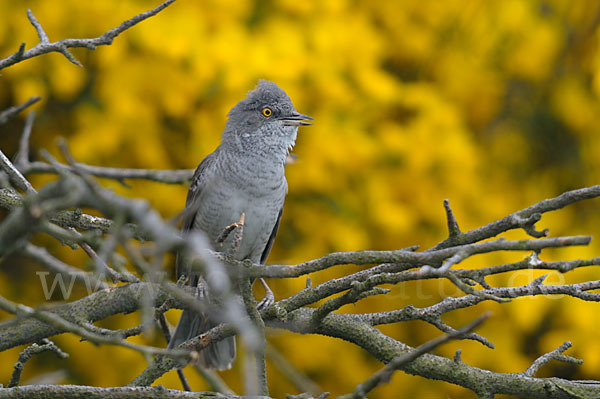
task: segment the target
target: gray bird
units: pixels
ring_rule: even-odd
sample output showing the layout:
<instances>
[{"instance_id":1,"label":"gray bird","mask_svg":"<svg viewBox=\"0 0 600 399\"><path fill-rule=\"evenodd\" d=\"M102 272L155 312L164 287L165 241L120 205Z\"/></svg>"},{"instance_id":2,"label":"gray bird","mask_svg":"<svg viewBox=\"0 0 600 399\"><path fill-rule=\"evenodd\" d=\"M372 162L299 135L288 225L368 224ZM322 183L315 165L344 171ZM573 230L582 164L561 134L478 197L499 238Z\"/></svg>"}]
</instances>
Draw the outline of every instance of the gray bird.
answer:
<instances>
[{"instance_id":1,"label":"gray bird","mask_svg":"<svg viewBox=\"0 0 600 399\"><path fill-rule=\"evenodd\" d=\"M286 159L295 142L298 126L309 125L312 118L297 112L287 94L273 82L260 80L255 88L230 111L220 144L214 152L205 157L196 169L187 197L182 226L183 233L198 229L205 233L216 250L235 247L233 255L238 260L248 259L255 263L264 263L271 249L280 223L287 186L284 170ZM201 334L219 323L207 315L184 310L168 347L173 349L185 341ZM201 367L220 370L231 368L236 354L234 336L212 344L200 352L198 362ZM193 286L206 286L201 276L191 272L189 264L182 256L177 256L177 276L186 275ZM239 242L235 243L235 234L230 234L222 243L224 229L243 222L243 233ZM199 299L206 298L205 293L199 293Z\"/></svg>"}]
</instances>

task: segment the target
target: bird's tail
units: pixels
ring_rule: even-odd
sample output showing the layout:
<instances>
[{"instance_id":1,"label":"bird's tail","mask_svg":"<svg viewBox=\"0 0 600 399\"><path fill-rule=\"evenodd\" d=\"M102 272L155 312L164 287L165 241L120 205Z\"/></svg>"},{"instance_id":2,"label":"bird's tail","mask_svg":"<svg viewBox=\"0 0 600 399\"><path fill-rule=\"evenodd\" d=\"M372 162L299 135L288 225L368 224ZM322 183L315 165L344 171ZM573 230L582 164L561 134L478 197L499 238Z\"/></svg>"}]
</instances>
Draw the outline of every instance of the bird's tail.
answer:
<instances>
[{"instance_id":1,"label":"bird's tail","mask_svg":"<svg viewBox=\"0 0 600 399\"><path fill-rule=\"evenodd\" d=\"M236 356L236 352L235 337L229 337L211 344L199 352L199 358L197 362L200 367L207 369L225 370L231 368ZM173 349L185 341L202 334L219 324L212 321L204 315L186 310L184 310L171 339L168 345L168 349Z\"/></svg>"}]
</instances>

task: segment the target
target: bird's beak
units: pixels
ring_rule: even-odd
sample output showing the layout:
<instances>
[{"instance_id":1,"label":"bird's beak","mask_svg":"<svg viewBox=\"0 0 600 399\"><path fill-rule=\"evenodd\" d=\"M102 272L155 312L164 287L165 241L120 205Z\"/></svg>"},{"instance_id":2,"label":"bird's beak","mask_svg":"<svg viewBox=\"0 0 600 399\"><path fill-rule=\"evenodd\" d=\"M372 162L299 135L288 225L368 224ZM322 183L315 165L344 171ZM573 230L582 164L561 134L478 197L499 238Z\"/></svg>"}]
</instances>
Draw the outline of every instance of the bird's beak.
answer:
<instances>
[{"instance_id":1,"label":"bird's beak","mask_svg":"<svg viewBox=\"0 0 600 399\"><path fill-rule=\"evenodd\" d=\"M286 126L304 126L311 125L313 118L312 117L295 112L292 115L283 117L281 119Z\"/></svg>"}]
</instances>

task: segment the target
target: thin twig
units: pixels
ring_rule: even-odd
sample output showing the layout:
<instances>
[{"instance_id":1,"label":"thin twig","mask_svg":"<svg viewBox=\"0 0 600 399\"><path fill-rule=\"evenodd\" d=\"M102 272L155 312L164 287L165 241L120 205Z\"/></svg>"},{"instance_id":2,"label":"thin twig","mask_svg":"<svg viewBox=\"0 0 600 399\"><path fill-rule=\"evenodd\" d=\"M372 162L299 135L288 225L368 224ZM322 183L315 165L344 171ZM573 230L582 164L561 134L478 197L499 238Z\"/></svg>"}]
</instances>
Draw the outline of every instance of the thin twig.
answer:
<instances>
[{"instance_id":1,"label":"thin twig","mask_svg":"<svg viewBox=\"0 0 600 399\"><path fill-rule=\"evenodd\" d=\"M510 302L510 299L506 298L501 298L491 294L481 291L475 289L471 287L466 284L458 277L452 271L447 274L448 279L458 288L465 293L473 295L480 296L487 299L493 300L500 303Z\"/></svg>"},{"instance_id":2,"label":"thin twig","mask_svg":"<svg viewBox=\"0 0 600 399\"><path fill-rule=\"evenodd\" d=\"M38 96L34 96L29 98L25 103L15 106L9 108L1 112L0 113L0 124L3 124L23 110L42 99Z\"/></svg>"},{"instance_id":3,"label":"thin twig","mask_svg":"<svg viewBox=\"0 0 600 399\"><path fill-rule=\"evenodd\" d=\"M96 177L112 179L119 181L126 179L138 179L170 184L185 184L189 183L194 173L194 169L182 169L172 170L150 169L120 168L106 167L77 163L77 168L88 174ZM50 165L44 162L37 161L28 163L26 166L19 168L24 175L40 173L56 173L56 170ZM67 171L74 171L74 168L64 165Z\"/></svg>"},{"instance_id":4,"label":"thin twig","mask_svg":"<svg viewBox=\"0 0 600 399\"><path fill-rule=\"evenodd\" d=\"M97 267L97 272L100 271L107 273L114 283L118 281L127 282L137 282L140 280L133 275L129 273L125 274L117 272L112 268L103 260L99 257L93 249L87 243L83 242L79 244L83 250L92 260ZM102 272L97 274L102 275Z\"/></svg>"},{"instance_id":5,"label":"thin twig","mask_svg":"<svg viewBox=\"0 0 600 399\"><path fill-rule=\"evenodd\" d=\"M44 248L36 246L28 242L20 251L25 255L35 260L41 264L47 269L52 272L73 278L78 282L83 284L88 288L88 292L109 288L109 285L99 279L92 273L85 272L63 262L59 259L53 256Z\"/></svg>"},{"instance_id":6,"label":"thin twig","mask_svg":"<svg viewBox=\"0 0 600 399\"><path fill-rule=\"evenodd\" d=\"M372 286L378 283L372 279L368 279L362 282L354 281L352 284L352 288L341 296L327 300L324 304L317 308L313 314L313 324L318 325L325 316L345 305L358 302L360 300L370 296L385 294L391 290Z\"/></svg>"},{"instance_id":7,"label":"thin twig","mask_svg":"<svg viewBox=\"0 0 600 399\"><path fill-rule=\"evenodd\" d=\"M309 393L314 397L316 397L324 391L315 382L299 370L278 350L271 344L267 343L266 348L266 354L271 363L275 365L300 392L305 392Z\"/></svg>"},{"instance_id":8,"label":"thin twig","mask_svg":"<svg viewBox=\"0 0 600 399\"><path fill-rule=\"evenodd\" d=\"M49 43L49 39L42 26L41 25L37 20L30 9L27 10L27 15L30 22L34 27L42 44L47 44Z\"/></svg>"},{"instance_id":9,"label":"thin twig","mask_svg":"<svg viewBox=\"0 0 600 399\"><path fill-rule=\"evenodd\" d=\"M113 330L99 327L90 322L86 322L82 325L91 332L100 335L117 337L123 339L133 336L140 335L144 330L144 325L139 325L133 328L118 330Z\"/></svg>"},{"instance_id":10,"label":"thin twig","mask_svg":"<svg viewBox=\"0 0 600 399\"><path fill-rule=\"evenodd\" d=\"M456 219L453 213L448 199L445 199L443 202L446 213L447 222L449 234L449 237L453 237L459 235L461 232Z\"/></svg>"},{"instance_id":11,"label":"thin twig","mask_svg":"<svg viewBox=\"0 0 600 399\"><path fill-rule=\"evenodd\" d=\"M19 143L19 148L17 153L14 159L14 164L19 170L21 166L27 165L29 162L29 143L35 117L35 111L32 110L27 116L21 137Z\"/></svg>"},{"instance_id":12,"label":"thin twig","mask_svg":"<svg viewBox=\"0 0 600 399\"><path fill-rule=\"evenodd\" d=\"M8 384L9 388L18 386L19 384L20 378L26 362L31 359L33 355L48 351L55 353L60 359L66 359L70 356L66 352L62 351L55 343L47 339L43 339L41 345L35 343L27 347L19 356L18 360L14 366L14 370L10 381Z\"/></svg>"},{"instance_id":13,"label":"thin twig","mask_svg":"<svg viewBox=\"0 0 600 399\"><path fill-rule=\"evenodd\" d=\"M161 313L158 318L159 324L161 328L161 331L163 335L167 344L171 341L171 333L168 324L164 315L164 313ZM181 368L177 368L177 373L180 380L182 384L183 390L190 392L191 388L187 379Z\"/></svg>"},{"instance_id":14,"label":"thin twig","mask_svg":"<svg viewBox=\"0 0 600 399\"><path fill-rule=\"evenodd\" d=\"M579 359L563 354L563 352L570 348L573 344L569 341L565 341L562 345L552 351L541 356L535 360L532 364L524 373L527 376L532 377L545 365L552 360L556 360L568 363L580 365L583 363L583 360Z\"/></svg>"},{"instance_id":15,"label":"thin twig","mask_svg":"<svg viewBox=\"0 0 600 399\"><path fill-rule=\"evenodd\" d=\"M11 162L4 154L0 149L0 166L7 174L15 186L23 191L27 194L35 193L36 191L31 184L15 167Z\"/></svg>"}]
</instances>

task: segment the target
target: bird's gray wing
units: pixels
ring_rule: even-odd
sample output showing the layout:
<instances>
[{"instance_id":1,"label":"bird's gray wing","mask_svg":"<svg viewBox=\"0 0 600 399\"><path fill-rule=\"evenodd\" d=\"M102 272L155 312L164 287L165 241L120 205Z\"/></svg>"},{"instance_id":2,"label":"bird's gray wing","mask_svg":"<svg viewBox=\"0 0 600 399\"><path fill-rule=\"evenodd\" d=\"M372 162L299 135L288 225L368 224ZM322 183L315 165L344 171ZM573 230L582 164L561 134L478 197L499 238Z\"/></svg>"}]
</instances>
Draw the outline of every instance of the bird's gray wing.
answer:
<instances>
[{"instance_id":1,"label":"bird's gray wing","mask_svg":"<svg viewBox=\"0 0 600 399\"><path fill-rule=\"evenodd\" d=\"M261 264L264 264L270 252L272 247L279 228L280 223L282 215L283 207L280 210L275 224L264 249L261 256L260 261Z\"/></svg>"},{"instance_id":2,"label":"bird's gray wing","mask_svg":"<svg viewBox=\"0 0 600 399\"><path fill-rule=\"evenodd\" d=\"M192 230L195 222L196 216L200 206L201 193L210 181L212 176L212 169L215 162L215 151L204 158L197 167L193 176L191 185L187 195L186 204L182 217L182 225L181 229L184 234ZM178 253L176 263L176 272L178 280L183 275L190 276L190 267L189 262L185 262L184 257ZM195 280L188 283L195 285Z\"/></svg>"},{"instance_id":3,"label":"bird's gray wing","mask_svg":"<svg viewBox=\"0 0 600 399\"><path fill-rule=\"evenodd\" d=\"M200 163L195 171L186 201L186 206L183 213L182 230L184 234L194 229L195 221L202 199L202 193L212 182L215 177L214 168L216 156L214 151ZM209 330L219 324L203 313L198 313L188 310L184 310L168 345L168 349L173 349L185 341L195 337ZM231 368L236 355L235 337L229 337L213 343L199 352L198 364L203 368L224 370ZM178 279L183 275L189 276L189 284L198 288L196 295L198 299L206 305L208 299L206 295L205 286L201 282L199 273L192 273L190 264L182 253L178 253L176 263L177 275Z\"/></svg>"}]
</instances>

